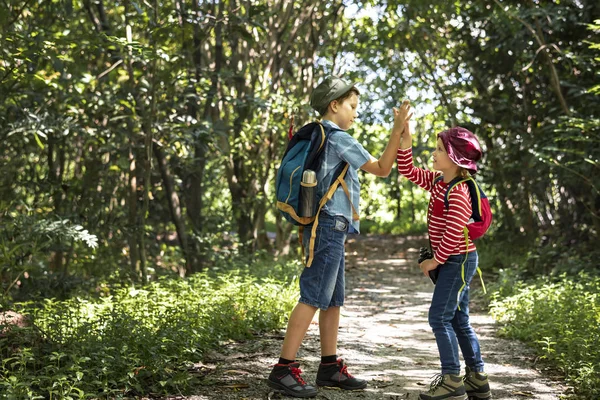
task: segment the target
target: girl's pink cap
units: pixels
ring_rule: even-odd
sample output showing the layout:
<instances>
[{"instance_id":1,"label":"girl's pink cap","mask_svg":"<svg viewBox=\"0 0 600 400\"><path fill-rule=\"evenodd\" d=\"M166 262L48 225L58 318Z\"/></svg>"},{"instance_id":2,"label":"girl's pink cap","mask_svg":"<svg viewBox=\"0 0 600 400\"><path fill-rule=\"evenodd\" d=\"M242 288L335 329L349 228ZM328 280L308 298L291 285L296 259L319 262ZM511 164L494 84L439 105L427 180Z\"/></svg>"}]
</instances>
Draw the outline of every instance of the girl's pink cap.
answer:
<instances>
[{"instance_id":1,"label":"girl's pink cap","mask_svg":"<svg viewBox=\"0 0 600 400\"><path fill-rule=\"evenodd\" d=\"M460 167L467 169L471 174L475 174L477 171L477 163L482 157L482 152L481 147L477 138L473 133L462 127L458 126L449 129L438 134L438 136L442 141L446 149L448 155L451 160Z\"/></svg>"}]
</instances>

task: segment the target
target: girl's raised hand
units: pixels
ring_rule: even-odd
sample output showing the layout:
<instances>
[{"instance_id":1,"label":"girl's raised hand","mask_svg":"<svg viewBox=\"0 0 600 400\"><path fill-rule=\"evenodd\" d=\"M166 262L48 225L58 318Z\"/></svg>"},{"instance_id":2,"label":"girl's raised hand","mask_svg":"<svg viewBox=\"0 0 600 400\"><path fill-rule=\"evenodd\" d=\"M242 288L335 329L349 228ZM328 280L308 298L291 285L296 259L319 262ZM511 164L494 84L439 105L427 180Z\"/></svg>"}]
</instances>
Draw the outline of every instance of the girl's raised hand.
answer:
<instances>
[{"instance_id":1,"label":"girl's raised hand","mask_svg":"<svg viewBox=\"0 0 600 400\"><path fill-rule=\"evenodd\" d=\"M405 123L404 129L401 135L400 149L407 149L412 147L412 134L410 126L409 120L406 120Z\"/></svg>"},{"instance_id":2,"label":"girl's raised hand","mask_svg":"<svg viewBox=\"0 0 600 400\"><path fill-rule=\"evenodd\" d=\"M394 122L393 131L403 132L405 126L405 122L409 121L412 116L411 106L409 100L404 100L402 104L399 109L393 108L394 118Z\"/></svg>"}]
</instances>

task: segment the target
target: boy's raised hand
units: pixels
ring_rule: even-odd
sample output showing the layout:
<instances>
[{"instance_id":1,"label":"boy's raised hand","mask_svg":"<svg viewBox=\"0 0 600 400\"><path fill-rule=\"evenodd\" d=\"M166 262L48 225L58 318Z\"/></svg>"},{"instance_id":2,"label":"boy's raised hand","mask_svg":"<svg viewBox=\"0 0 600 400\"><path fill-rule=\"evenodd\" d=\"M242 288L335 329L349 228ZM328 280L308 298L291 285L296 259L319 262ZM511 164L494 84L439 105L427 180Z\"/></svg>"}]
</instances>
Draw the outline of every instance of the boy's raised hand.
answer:
<instances>
[{"instance_id":1,"label":"boy's raised hand","mask_svg":"<svg viewBox=\"0 0 600 400\"><path fill-rule=\"evenodd\" d=\"M402 133L405 128L405 122L409 121L412 116L411 106L409 100L404 100L402 104L399 109L393 108L394 118L394 122L393 131Z\"/></svg>"}]
</instances>

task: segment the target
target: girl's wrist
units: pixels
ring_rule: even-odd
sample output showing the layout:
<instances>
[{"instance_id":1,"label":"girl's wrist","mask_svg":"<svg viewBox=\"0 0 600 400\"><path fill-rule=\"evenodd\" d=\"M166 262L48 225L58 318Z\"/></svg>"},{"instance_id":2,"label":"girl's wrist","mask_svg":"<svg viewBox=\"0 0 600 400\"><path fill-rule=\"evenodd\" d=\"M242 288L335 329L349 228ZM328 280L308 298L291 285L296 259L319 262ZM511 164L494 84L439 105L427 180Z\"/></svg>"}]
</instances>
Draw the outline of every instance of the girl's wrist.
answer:
<instances>
[{"instance_id":1,"label":"girl's wrist","mask_svg":"<svg viewBox=\"0 0 600 400\"><path fill-rule=\"evenodd\" d=\"M412 140L407 140L406 138L402 138L400 144L399 148L402 150L412 149Z\"/></svg>"}]
</instances>

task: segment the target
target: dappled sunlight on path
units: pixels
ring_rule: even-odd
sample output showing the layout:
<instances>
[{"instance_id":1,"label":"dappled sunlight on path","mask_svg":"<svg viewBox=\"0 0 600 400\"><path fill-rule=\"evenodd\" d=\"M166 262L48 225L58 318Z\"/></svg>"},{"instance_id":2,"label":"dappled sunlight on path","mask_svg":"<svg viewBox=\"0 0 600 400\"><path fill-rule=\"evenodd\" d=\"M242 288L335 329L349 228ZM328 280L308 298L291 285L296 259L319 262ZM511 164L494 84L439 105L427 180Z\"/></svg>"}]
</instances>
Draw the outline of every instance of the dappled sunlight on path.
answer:
<instances>
[{"instance_id":1,"label":"dappled sunlight on path","mask_svg":"<svg viewBox=\"0 0 600 400\"><path fill-rule=\"evenodd\" d=\"M418 399L418 393L427 389L432 376L439 372L439 360L434 337L426 320L433 287L430 281L423 276L416 265L418 248L427 242L421 238L365 236L347 241L346 302L340 323L338 355L346 360L352 374L370 381L367 390L349 393L339 390L321 389L317 398L334 400L341 399ZM565 388L533 368L534 356L523 344L495 337L497 327L490 317L476 306L472 316L472 323L480 339L487 372L490 378L494 399L558 399ZM214 383L203 393L188 398L197 400L214 399L277 399L285 397L268 389L264 381L268 375L270 365L276 362L284 332L277 335L270 335L245 343L230 343L217 353L208 356L204 366L213 369L209 375ZM316 315L298 355L306 380L313 383L320 358L318 319ZM474 295L481 290L478 283L473 283Z\"/></svg>"}]
</instances>

